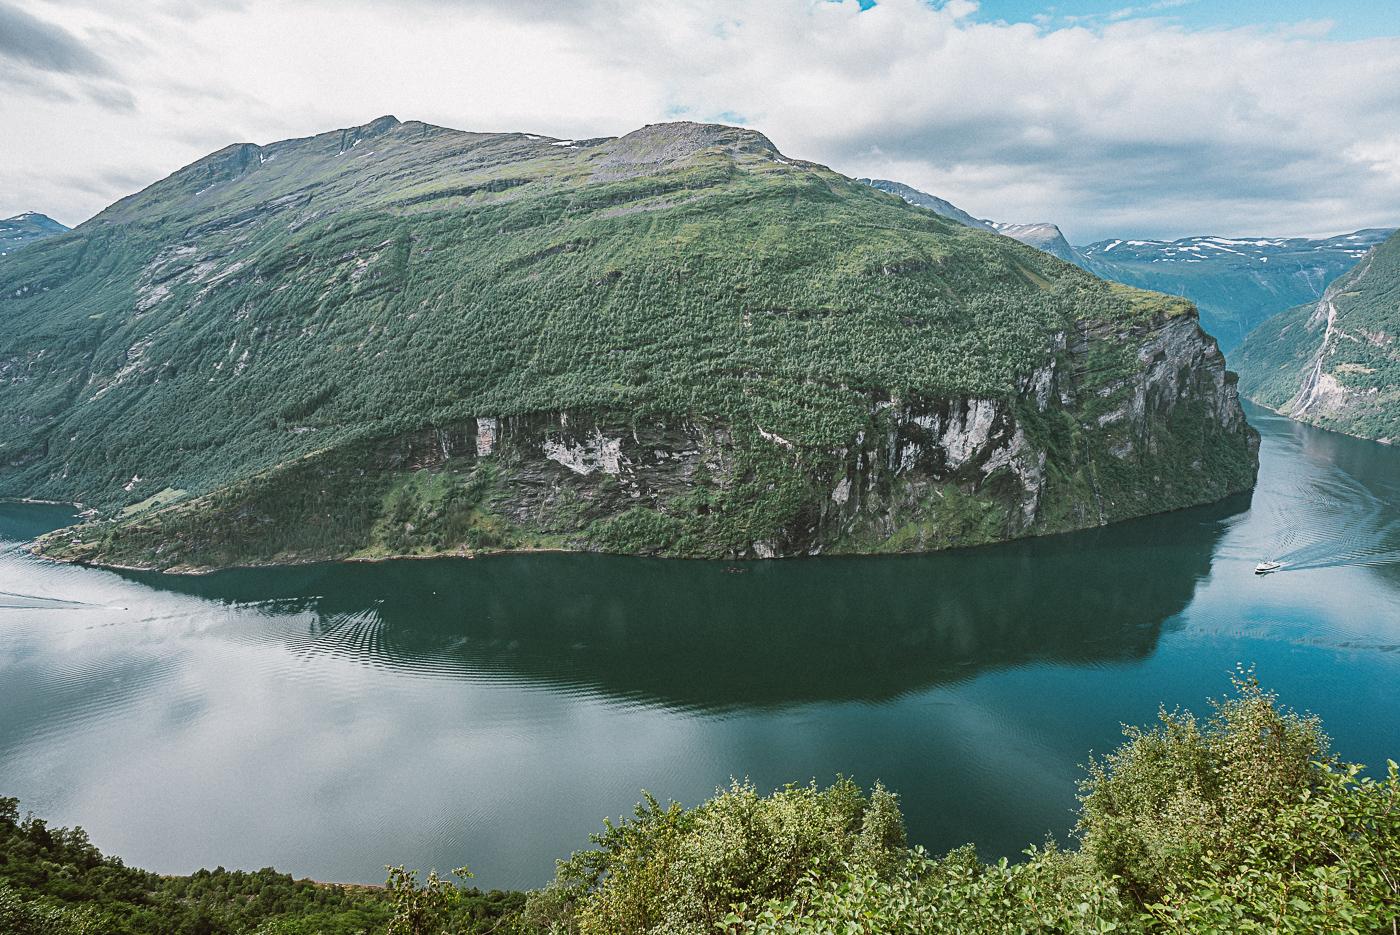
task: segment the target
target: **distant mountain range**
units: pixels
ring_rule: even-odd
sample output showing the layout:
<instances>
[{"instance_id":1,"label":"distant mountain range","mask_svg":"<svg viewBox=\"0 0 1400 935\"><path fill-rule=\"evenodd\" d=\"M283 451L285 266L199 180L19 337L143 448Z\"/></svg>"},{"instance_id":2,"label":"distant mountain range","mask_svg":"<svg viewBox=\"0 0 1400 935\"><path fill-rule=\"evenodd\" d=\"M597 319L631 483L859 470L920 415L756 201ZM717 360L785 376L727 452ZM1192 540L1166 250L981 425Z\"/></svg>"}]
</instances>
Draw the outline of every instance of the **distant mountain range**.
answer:
<instances>
[{"instance_id":1,"label":"distant mountain range","mask_svg":"<svg viewBox=\"0 0 1400 935\"><path fill-rule=\"evenodd\" d=\"M26 212L0 221L0 257L26 244L67 232L69 228L43 214L35 212Z\"/></svg>"},{"instance_id":2,"label":"distant mountain range","mask_svg":"<svg viewBox=\"0 0 1400 935\"><path fill-rule=\"evenodd\" d=\"M861 181L963 224L1013 237L1107 279L1191 299L1200 309L1203 327L1218 339L1224 350L1234 349L1260 322L1284 309L1319 300L1329 284L1352 267L1372 248L1394 233L1394 229L1368 229L1324 239L1267 237L1232 238L1196 236L1175 240L1111 239L1073 247L1054 223L1014 224L978 219L945 200L897 182L867 179Z\"/></svg>"},{"instance_id":3,"label":"distant mountain range","mask_svg":"<svg viewBox=\"0 0 1400 935\"><path fill-rule=\"evenodd\" d=\"M1295 419L1349 434L1400 444L1400 237L1398 233L1367 254L1351 271L1336 280L1318 302L1296 307L1264 322L1238 349L1241 388L1252 398Z\"/></svg>"},{"instance_id":4,"label":"distant mountain range","mask_svg":"<svg viewBox=\"0 0 1400 935\"><path fill-rule=\"evenodd\" d=\"M1083 267L1103 277L1139 287L1184 296L1197 303L1205 328L1219 339L1224 350L1233 350L1258 324L1285 309L1304 303L1316 302L1335 279L1352 268L1371 249L1394 232L1390 229L1368 229L1325 239L1291 238L1228 238L1198 235L1173 241L1107 240L1077 248Z\"/></svg>"}]
</instances>

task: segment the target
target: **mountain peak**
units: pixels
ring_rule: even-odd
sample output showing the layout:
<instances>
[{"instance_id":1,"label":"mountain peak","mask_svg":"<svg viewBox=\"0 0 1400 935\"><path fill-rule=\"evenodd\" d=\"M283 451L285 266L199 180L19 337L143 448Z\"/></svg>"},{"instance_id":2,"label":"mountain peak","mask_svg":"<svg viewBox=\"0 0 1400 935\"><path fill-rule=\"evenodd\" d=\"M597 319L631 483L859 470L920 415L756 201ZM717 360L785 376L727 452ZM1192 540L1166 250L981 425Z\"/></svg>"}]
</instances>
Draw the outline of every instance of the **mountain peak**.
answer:
<instances>
[{"instance_id":1,"label":"mountain peak","mask_svg":"<svg viewBox=\"0 0 1400 935\"><path fill-rule=\"evenodd\" d=\"M31 224L46 228L52 228L60 232L68 230L68 227L42 213L33 211L25 211L8 218L0 219L0 224Z\"/></svg>"},{"instance_id":2,"label":"mountain peak","mask_svg":"<svg viewBox=\"0 0 1400 935\"><path fill-rule=\"evenodd\" d=\"M26 211L9 218L0 219L0 257L23 245L67 232L69 228L44 214L33 211Z\"/></svg>"},{"instance_id":3,"label":"mountain peak","mask_svg":"<svg viewBox=\"0 0 1400 935\"><path fill-rule=\"evenodd\" d=\"M1074 264L1084 266L1083 261L1066 239L1056 224L1050 222L1014 223L992 221L975 217L946 200L895 181L876 179L859 179L858 181L899 197L911 204L931 210L943 217L969 227L998 233L1022 242Z\"/></svg>"},{"instance_id":4,"label":"mountain peak","mask_svg":"<svg viewBox=\"0 0 1400 935\"><path fill-rule=\"evenodd\" d=\"M378 117L359 128L367 134L374 134L381 133L399 126L401 123L398 118L393 115L384 115Z\"/></svg>"},{"instance_id":5,"label":"mountain peak","mask_svg":"<svg viewBox=\"0 0 1400 935\"><path fill-rule=\"evenodd\" d=\"M635 164L658 164L682 161L706 150L723 149L734 155L756 155L770 158L782 156L775 145L762 133L742 127L687 121L648 124L619 138L613 144L613 159L619 162Z\"/></svg>"}]
</instances>

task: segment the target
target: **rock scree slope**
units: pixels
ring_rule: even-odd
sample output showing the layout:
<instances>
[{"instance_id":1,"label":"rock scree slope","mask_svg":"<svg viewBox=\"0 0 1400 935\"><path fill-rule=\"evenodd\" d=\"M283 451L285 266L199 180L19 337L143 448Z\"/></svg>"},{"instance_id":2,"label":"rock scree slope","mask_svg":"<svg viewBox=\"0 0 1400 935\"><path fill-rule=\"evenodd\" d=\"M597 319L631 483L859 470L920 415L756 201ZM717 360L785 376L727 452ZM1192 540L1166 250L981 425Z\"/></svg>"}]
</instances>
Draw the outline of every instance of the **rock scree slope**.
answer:
<instances>
[{"instance_id":1,"label":"rock scree slope","mask_svg":"<svg viewBox=\"0 0 1400 935\"><path fill-rule=\"evenodd\" d=\"M116 203L66 236L30 245L0 264L0 495L82 501L94 520L44 539L37 548L57 558L182 571L249 563L550 548L722 558L928 550L1068 530L1218 499L1253 484L1258 450L1221 354L1188 302L1110 284L1018 242L945 220L817 165L785 156L759 132L686 122L648 126L620 138L564 141L525 133L469 133L384 116L363 126L267 145L231 145Z\"/></svg>"}]
</instances>

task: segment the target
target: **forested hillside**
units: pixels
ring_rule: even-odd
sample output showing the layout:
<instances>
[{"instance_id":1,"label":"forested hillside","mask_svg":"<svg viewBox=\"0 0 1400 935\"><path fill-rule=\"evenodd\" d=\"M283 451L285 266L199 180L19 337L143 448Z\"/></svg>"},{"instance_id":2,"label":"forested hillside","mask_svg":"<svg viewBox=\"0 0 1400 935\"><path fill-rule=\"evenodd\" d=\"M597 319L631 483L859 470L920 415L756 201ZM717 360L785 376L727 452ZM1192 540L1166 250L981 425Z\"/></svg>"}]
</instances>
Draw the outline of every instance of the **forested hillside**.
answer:
<instances>
[{"instance_id":1,"label":"forested hillside","mask_svg":"<svg viewBox=\"0 0 1400 935\"><path fill-rule=\"evenodd\" d=\"M523 134L474 134L385 117L364 126L266 146L232 145L117 203L67 236L27 248L0 266L0 494L83 501L111 521L47 543L50 554L157 567L493 548L563 547L713 556L926 549L1067 529L1215 499L1252 483L1255 445L1220 357L1187 303L1111 287L1038 251L937 218L813 164L790 160L754 131L697 124L654 125L617 139L567 142Z\"/></svg>"},{"instance_id":2,"label":"forested hillside","mask_svg":"<svg viewBox=\"0 0 1400 935\"><path fill-rule=\"evenodd\" d=\"M1370 252L1351 272L1337 281L1319 302L1296 307L1262 324L1240 348L1242 383L1250 397L1293 418L1352 435L1393 443L1400 441L1400 233Z\"/></svg>"}]
</instances>

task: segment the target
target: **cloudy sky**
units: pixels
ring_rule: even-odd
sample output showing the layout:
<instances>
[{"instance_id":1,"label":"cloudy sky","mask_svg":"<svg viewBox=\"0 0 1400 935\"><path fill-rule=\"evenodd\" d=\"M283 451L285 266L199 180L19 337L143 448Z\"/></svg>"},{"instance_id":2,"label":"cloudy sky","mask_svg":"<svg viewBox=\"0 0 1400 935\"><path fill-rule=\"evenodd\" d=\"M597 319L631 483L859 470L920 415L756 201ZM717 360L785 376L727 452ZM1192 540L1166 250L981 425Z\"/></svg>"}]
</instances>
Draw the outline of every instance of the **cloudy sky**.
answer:
<instances>
[{"instance_id":1,"label":"cloudy sky","mask_svg":"<svg viewBox=\"0 0 1400 935\"><path fill-rule=\"evenodd\" d=\"M561 137L616 135L653 121L684 119L741 123L762 130L786 153L824 163L848 175L889 177L941 195L980 216L1016 221L1057 220L1076 244L1108 236L1318 234L1400 224L1400 4L1385 0L754 0L64 0L0 0L0 217L35 209L74 225L119 198L232 141L266 142L364 123L383 113L471 130L519 130Z\"/></svg>"}]
</instances>

